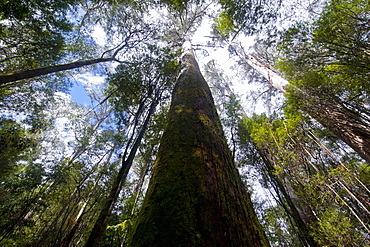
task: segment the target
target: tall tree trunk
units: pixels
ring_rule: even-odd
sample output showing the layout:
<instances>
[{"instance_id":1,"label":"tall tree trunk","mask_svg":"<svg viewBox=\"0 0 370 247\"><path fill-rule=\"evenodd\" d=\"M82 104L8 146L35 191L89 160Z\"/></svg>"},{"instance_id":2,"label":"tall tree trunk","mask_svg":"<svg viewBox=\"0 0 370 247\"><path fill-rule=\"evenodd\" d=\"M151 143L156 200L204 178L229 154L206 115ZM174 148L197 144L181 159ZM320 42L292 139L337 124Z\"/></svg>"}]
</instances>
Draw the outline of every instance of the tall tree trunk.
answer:
<instances>
[{"instance_id":1,"label":"tall tree trunk","mask_svg":"<svg viewBox=\"0 0 370 247\"><path fill-rule=\"evenodd\" d=\"M370 164L370 129L368 125L364 125L363 122L359 121L359 117L354 114L347 109L341 104L329 95L325 95L325 99L322 97L325 92L313 92L316 90L307 90L303 91L297 88L297 93L296 97L299 97L302 102L301 109L307 113L335 135L355 151L356 153ZM241 46L236 45L232 45L235 50L237 51L238 55L245 59L248 64L255 69L268 80L269 84L277 89L282 93L286 93L285 88L289 83L270 68L257 61L254 57L245 54ZM328 98L328 102L324 101Z\"/></svg>"},{"instance_id":2,"label":"tall tree trunk","mask_svg":"<svg viewBox=\"0 0 370 247\"><path fill-rule=\"evenodd\" d=\"M129 246L133 247L152 246L233 246L237 247L250 246L270 246L264 234L253 209L252 204L234 164L224 136L219 118L216 111L210 90L201 73L190 47L181 59L186 66L177 81L174 91L166 129L162 137L160 146L151 181L130 241Z\"/></svg>"},{"instance_id":3,"label":"tall tree trunk","mask_svg":"<svg viewBox=\"0 0 370 247\"><path fill-rule=\"evenodd\" d=\"M3 75L0 76L0 87L11 85L15 82L24 79L28 79L57 72L78 68L89 65L105 62L113 61L116 59L113 57L109 58L101 58L89 60L79 61L66 64L58 65L47 67L29 70L24 71L16 73Z\"/></svg>"},{"instance_id":4,"label":"tall tree trunk","mask_svg":"<svg viewBox=\"0 0 370 247\"><path fill-rule=\"evenodd\" d=\"M155 110L157 104L158 98L155 98L151 104L149 111L138 135L133 145L127 158L123 160L121 168L113 184L110 192L96 221L92 230L85 246L88 247L98 247L100 242L104 236L107 226L109 217L116 201L117 201L120 192L124 183L125 183L127 175L132 165L133 161L138 149L145 132L149 124L151 117Z\"/></svg>"}]
</instances>

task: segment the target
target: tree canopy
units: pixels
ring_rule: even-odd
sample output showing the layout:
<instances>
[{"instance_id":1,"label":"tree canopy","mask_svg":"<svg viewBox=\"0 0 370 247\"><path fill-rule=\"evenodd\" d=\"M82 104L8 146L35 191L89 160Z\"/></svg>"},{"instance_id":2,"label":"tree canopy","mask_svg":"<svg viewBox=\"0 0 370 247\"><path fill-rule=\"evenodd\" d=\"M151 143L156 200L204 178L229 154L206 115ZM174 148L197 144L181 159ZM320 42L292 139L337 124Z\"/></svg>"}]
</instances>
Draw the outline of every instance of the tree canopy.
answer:
<instances>
[{"instance_id":1,"label":"tree canopy","mask_svg":"<svg viewBox=\"0 0 370 247\"><path fill-rule=\"evenodd\" d=\"M80 1L2 0L0 4L0 158L0 246L164 246L163 241L184 246L370 246L370 100L370 3L366 0L262 0L160 0ZM72 96L79 88L84 90L79 97ZM81 102L86 95L90 102Z\"/></svg>"}]
</instances>

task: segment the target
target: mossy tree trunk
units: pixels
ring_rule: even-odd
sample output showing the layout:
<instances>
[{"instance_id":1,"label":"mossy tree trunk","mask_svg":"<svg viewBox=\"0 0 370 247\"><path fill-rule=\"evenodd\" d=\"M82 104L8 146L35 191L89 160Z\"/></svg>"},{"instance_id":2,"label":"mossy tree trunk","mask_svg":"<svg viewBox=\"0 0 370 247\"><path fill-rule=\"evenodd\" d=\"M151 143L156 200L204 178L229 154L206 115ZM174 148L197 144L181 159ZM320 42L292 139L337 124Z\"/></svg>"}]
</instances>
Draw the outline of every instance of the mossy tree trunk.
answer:
<instances>
[{"instance_id":1,"label":"mossy tree trunk","mask_svg":"<svg viewBox=\"0 0 370 247\"><path fill-rule=\"evenodd\" d=\"M251 246L270 246L257 219L249 197L243 185L239 174L233 162L209 88L202 75L191 51L188 50L181 61L186 64L177 81L173 94L171 106L168 115L168 122L162 139L150 184L131 238L129 246L133 247L156 246L174 246L178 247L187 246L232 246L236 247Z\"/></svg>"}]
</instances>

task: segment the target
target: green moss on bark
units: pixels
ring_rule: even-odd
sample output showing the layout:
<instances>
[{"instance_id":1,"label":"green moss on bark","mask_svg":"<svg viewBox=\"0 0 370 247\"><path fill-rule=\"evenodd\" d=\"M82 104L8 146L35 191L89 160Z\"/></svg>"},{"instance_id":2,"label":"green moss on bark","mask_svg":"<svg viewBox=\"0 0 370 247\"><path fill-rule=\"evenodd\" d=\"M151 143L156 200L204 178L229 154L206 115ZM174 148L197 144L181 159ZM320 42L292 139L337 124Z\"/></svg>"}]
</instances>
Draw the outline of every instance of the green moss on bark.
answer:
<instances>
[{"instance_id":1,"label":"green moss on bark","mask_svg":"<svg viewBox=\"0 0 370 247\"><path fill-rule=\"evenodd\" d=\"M240 177L233 163L231 153L228 148L209 88L199 70L197 63L191 55L186 56L187 70L181 74L174 89L172 102L168 117L168 123L162 139L150 184L130 243L130 247L159 246L233 246L237 247L246 246L268 246L268 242L258 222L249 199L242 185Z\"/></svg>"}]
</instances>

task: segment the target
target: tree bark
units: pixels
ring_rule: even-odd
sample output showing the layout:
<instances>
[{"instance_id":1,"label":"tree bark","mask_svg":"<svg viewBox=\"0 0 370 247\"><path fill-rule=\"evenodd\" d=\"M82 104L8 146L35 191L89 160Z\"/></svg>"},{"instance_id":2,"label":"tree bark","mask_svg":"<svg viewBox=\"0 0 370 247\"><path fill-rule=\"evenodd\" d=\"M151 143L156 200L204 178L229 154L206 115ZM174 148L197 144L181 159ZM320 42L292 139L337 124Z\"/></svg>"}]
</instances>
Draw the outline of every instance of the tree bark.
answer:
<instances>
[{"instance_id":1,"label":"tree bark","mask_svg":"<svg viewBox=\"0 0 370 247\"><path fill-rule=\"evenodd\" d=\"M368 163L370 164L370 128L360 120L360 118L349 111L341 104L334 99L329 102L323 102L317 97L310 97L309 103L302 106L302 109L326 128L330 130L335 135L350 147L361 157Z\"/></svg>"},{"instance_id":2,"label":"tree bark","mask_svg":"<svg viewBox=\"0 0 370 247\"><path fill-rule=\"evenodd\" d=\"M69 63L68 64L56 65L48 67L29 70L24 71L16 73L5 75L1 75L0 78L0 87L11 85L12 83L20 80L33 78L39 76L50 74L55 72L59 72L72 69L78 68L89 65L105 62L113 61L116 59L112 57L110 58L101 58L81 61Z\"/></svg>"},{"instance_id":3,"label":"tree bark","mask_svg":"<svg viewBox=\"0 0 370 247\"><path fill-rule=\"evenodd\" d=\"M157 246L232 246L236 247L251 246L270 246L264 234L253 209L252 204L234 164L214 104L210 90L202 75L191 51L189 49L182 58L185 67L179 76L174 91L166 129L162 137L149 188L129 243L130 247Z\"/></svg>"},{"instance_id":4,"label":"tree bark","mask_svg":"<svg viewBox=\"0 0 370 247\"><path fill-rule=\"evenodd\" d=\"M145 132L149 124L152 114L154 113L157 102L158 99L155 99L151 104L149 111L138 135L133 145L127 158L123 160L121 168L113 184L110 192L96 221L92 230L85 246L88 247L96 247L100 246L99 244L103 237L105 233L110 215L115 203L117 200L122 187L126 180L127 175L132 165L135 156Z\"/></svg>"}]
</instances>

